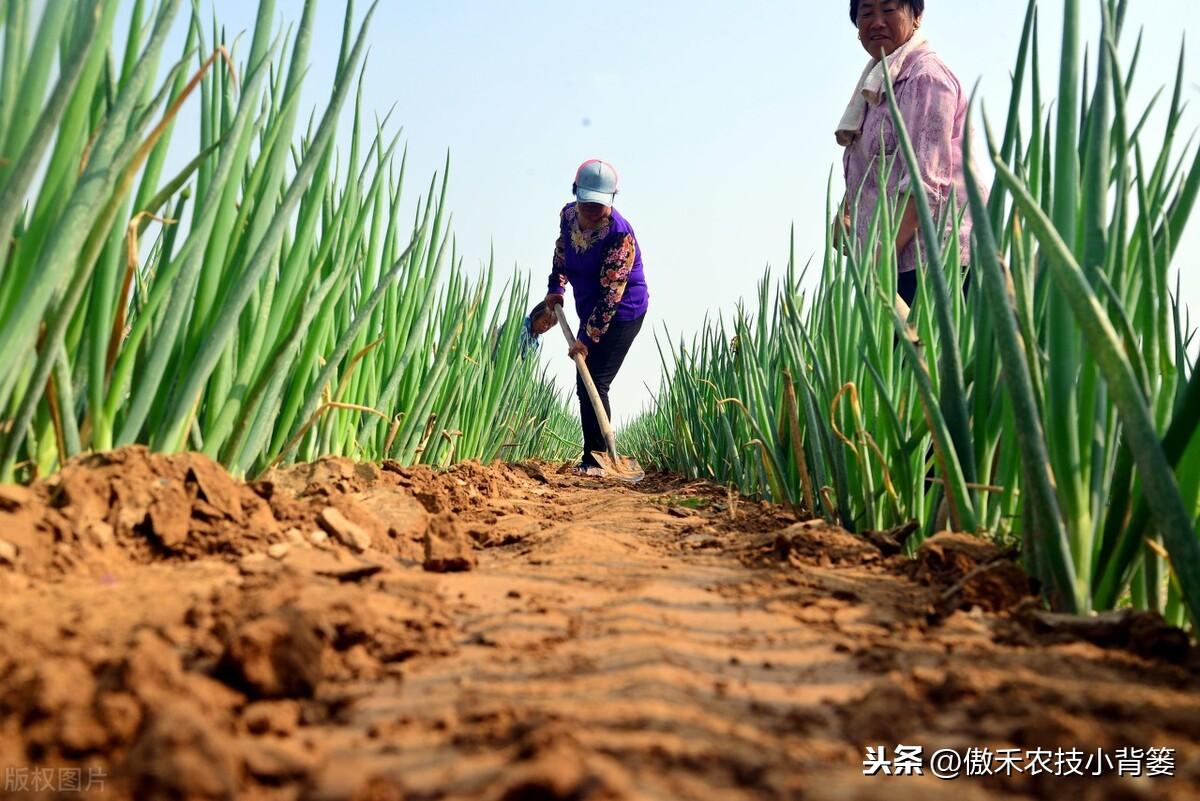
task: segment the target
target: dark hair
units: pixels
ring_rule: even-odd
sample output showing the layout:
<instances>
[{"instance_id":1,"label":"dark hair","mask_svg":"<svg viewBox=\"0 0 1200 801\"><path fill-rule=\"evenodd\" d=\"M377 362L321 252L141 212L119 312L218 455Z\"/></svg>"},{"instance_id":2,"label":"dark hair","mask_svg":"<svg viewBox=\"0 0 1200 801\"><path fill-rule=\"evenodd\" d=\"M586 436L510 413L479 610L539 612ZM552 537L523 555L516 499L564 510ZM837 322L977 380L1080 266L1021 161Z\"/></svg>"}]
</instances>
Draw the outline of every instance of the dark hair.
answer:
<instances>
[{"instance_id":1,"label":"dark hair","mask_svg":"<svg viewBox=\"0 0 1200 801\"><path fill-rule=\"evenodd\" d=\"M544 300L534 306L529 315L530 320L536 319L542 315L552 311Z\"/></svg>"},{"instance_id":2,"label":"dark hair","mask_svg":"<svg viewBox=\"0 0 1200 801\"><path fill-rule=\"evenodd\" d=\"M922 17L925 9L925 4L924 0L897 0L901 5L906 6L912 11L914 18L918 18ZM860 0L850 0L850 19L853 24L857 25L857 20L860 2Z\"/></svg>"}]
</instances>

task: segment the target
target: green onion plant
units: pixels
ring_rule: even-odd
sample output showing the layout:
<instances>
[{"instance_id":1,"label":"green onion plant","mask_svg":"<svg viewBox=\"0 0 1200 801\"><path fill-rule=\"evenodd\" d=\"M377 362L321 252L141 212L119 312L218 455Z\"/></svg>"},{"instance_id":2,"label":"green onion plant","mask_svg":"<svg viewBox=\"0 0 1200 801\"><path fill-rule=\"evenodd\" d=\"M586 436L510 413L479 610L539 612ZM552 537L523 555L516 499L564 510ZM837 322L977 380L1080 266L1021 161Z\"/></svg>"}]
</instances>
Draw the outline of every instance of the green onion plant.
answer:
<instances>
[{"instance_id":1,"label":"green onion plant","mask_svg":"<svg viewBox=\"0 0 1200 801\"><path fill-rule=\"evenodd\" d=\"M910 547L945 526L1021 546L1022 559L1053 608L1084 613L1127 605L1157 610L1179 626L1200 621L1200 378L1188 352L1193 334L1168 280L1176 248L1200 192L1200 149L1178 146L1186 65L1181 54L1162 139L1146 143L1149 109L1132 109L1127 101L1142 43L1139 37L1127 67L1119 48L1129 0L1098 0L1102 18L1092 74L1080 67L1079 0L1065 0L1057 106L1052 114L1041 84L1037 2L1029 0L1001 137L981 126L996 179L984 188L969 138L964 145L969 207L933 219L920 182L914 182L923 253L917 301L906 320L895 311L895 250L878 244L894 241L896 205L872 209L867 239L837 249L830 234L819 257L811 289L793 255L779 284L764 277L754 311L740 307L732 320L712 319L693 341L660 340L665 378L655 404L621 433L621 446L649 463L718 481L859 531L922 523ZM943 236L964 212L973 215L972 290L965 294L956 237ZM888 97L900 140L899 157L911 173L918 167L889 82ZM880 165L882 183L895 163Z\"/></svg>"},{"instance_id":2,"label":"green onion plant","mask_svg":"<svg viewBox=\"0 0 1200 801\"><path fill-rule=\"evenodd\" d=\"M4 42L0 70L0 282L0 468L0 481L43 475L79 453L139 443L160 451L200 450L240 474L254 474L282 462L333 454L444 465L466 458L564 458L575 450L573 415L533 358L522 358L519 332L529 286L522 276L497 287L491 263L477 277L467 273L450 232L446 170L431 180L412 217L401 212L407 160L387 119L371 119L361 105L361 85L372 5L356 25L353 3L347 3L339 60L328 100L303 124L300 97L314 35L315 0L306 1L295 30L275 31L276 2L261 0L245 52L192 5L183 52L167 55L164 44L183 4L178 0L134 0L122 54L113 52L117 0L9 1L0 6ZM198 152L168 158L179 111L187 104L199 108ZM350 119L349 153L335 148L338 127Z\"/></svg>"}]
</instances>

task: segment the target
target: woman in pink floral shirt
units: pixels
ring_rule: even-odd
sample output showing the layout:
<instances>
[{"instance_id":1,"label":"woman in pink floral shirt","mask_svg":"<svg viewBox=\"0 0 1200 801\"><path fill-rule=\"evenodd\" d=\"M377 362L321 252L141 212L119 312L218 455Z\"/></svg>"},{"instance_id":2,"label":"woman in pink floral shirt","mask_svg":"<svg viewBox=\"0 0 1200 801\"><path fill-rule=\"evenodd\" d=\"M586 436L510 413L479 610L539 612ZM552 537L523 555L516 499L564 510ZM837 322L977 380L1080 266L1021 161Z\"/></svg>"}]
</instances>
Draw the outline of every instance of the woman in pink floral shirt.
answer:
<instances>
[{"instance_id":1,"label":"woman in pink floral shirt","mask_svg":"<svg viewBox=\"0 0 1200 801\"><path fill-rule=\"evenodd\" d=\"M860 42L871 57L837 131L837 140L844 148L846 194L842 217L847 230L852 230L860 245L864 243L879 201L896 203L897 292L910 307L916 294L919 239L916 204L908 196L912 184L886 98L881 57L886 54L899 110L912 142L920 169L918 179L926 191L935 220L946 218L946 244L957 230L960 264L968 264L971 229L962 164L962 138L969 135L968 98L956 76L934 51L920 31L924 10L924 0L850 0L850 17L857 27ZM887 186L879 185L879 168L884 158L891 164ZM948 218L952 205L962 222ZM857 201L857 215L851 215L852 204Z\"/></svg>"}]
</instances>

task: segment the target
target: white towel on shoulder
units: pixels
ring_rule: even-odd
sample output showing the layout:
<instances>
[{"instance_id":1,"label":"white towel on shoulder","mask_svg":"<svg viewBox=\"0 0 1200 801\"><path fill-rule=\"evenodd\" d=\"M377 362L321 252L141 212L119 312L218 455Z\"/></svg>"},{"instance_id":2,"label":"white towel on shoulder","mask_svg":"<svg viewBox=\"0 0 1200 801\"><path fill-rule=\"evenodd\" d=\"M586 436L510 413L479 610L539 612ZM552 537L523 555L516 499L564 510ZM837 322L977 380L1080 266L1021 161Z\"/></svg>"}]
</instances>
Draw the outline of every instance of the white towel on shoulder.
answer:
<instances>
[{"instance_id":1,"label":"white towel on shoulder","mask_svg":"<svg viewBox=\"0 0 1200 801\"><path fill-rule=\"evenodd\" d=\"M882 59L872 59L865 68L838 126L835 134L838 144L845 148L851 146L859 137L869 104L878 106L885 98L885 89ZM907 42L887 57L890 76L894 82L910 57L918 50L927 43L927 38L917 29Z\"/></svg>"}]
</instances>

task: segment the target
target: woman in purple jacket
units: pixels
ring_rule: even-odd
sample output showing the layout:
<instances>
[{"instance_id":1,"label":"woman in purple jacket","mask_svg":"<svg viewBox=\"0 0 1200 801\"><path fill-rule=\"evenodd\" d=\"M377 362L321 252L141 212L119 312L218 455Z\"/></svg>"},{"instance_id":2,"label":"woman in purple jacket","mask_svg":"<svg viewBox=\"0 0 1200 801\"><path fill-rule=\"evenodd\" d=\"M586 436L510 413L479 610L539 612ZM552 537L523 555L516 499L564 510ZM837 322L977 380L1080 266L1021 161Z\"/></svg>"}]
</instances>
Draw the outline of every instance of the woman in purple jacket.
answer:
<instances>
[{"instance_id":1,"label":"woman in purple jacket","mask_svg":"<svg viewBox=\"0 0 1200 801\"><path fill-rule=\"evenodd\" d=\"M568 355L582 354L610 421L609 389L643 323L648 306L648 291L644 276L641 251L631 224L612 207L618 188L618 173L610 163L590 159L578 168L572 189L576 201L565 206L560 213L560 229L555 248L546 301L548 305L562 304L567 284L572 287L580 328ZM576 378L584 442L581 469L588 473L601 467L592 453L605 451L607 446L581 380Z\"/></svg>"}]
</instances>

